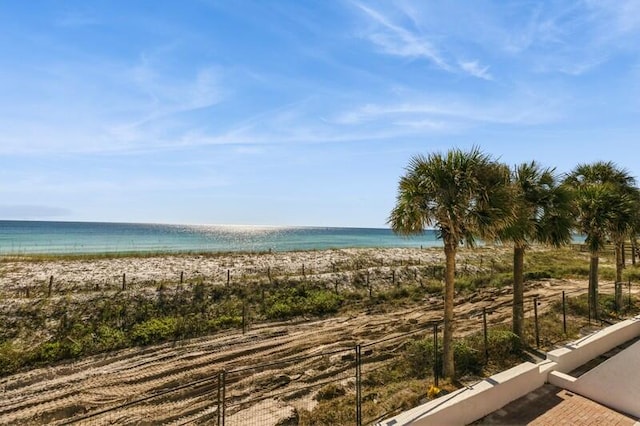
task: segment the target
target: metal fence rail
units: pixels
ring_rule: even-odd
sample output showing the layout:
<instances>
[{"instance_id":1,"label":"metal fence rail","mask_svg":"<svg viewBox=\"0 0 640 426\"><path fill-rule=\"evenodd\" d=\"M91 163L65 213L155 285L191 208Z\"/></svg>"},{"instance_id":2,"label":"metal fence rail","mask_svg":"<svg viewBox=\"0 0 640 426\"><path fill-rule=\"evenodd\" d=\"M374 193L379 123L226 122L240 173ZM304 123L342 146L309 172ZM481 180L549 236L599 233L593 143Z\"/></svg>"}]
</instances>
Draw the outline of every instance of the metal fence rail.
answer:
<instances>
[{"instance_id":1,"label":"metal fence rail","mask_svg":"<svg viewBox=\"0 0 640 426\"><path fill-rule=\"evenodd\" d=\"M47 419L58 424L144 424L157 423L179 425L185 424L246 425L253 426L285 424L290 425L314 424L313 417L328 399L341 397L349 407L334 424L356 425L371 424L425 401L429 387L439 385L441 366L440 320L415 325L413 330L394 333L374 341L364 342L335 342L336 349L319 353L277 359L278 354L274 348L274 360L250 366L217 371L213 374L171 388L159 389L154 393L122 400L100 408L97 403L86 405L69 414L69 419ZM632 297L633 283L616 283L599 294L598 317L592 318L586 289L552 295L527 297L524 302L526 336L522 344L526 347L541 349L551 347L563 337L550 334L549 321L562 325L562 333L566 336L570 330L596 327L623 317L635 303ZM480 356L487 365L492 359L489 342L492 330L509 330L511 302L497 304L491 299L481 299L479 306L466 314L466 319L477 320L475 331L483 345ZM398 380L398 391L391 397L383 393L384 388L394 385L395 375L401 374L407 355L407 346L420 341L431 346L423 365L414 378ZM404 398L402 386L420 390ZM435 301L430 308L442 308L442 301ZM623 292L622 306L614 294Z\"/></svg>"}]
</instances>

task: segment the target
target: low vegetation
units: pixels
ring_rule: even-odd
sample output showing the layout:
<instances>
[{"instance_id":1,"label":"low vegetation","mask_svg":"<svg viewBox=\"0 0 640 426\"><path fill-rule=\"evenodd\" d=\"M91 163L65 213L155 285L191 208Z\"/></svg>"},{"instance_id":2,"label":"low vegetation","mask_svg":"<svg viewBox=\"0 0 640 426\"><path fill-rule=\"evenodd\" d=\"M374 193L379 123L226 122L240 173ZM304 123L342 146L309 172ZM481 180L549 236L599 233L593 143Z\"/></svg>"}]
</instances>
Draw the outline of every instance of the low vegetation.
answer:
<instances>
[{"instance_id":1,"label":"low vegetation","mask_svg":"<svg viewBox=\"0 0 640 426\"><path fill-rule=\"evenodd\" d=\"M342 275L313 274L309 271L305 276L281 276L268 278L249 276L228 286L201 278L181 284L169 281L153 283L138 290L100 291L87 294L67 290L63 296L47 297L46 288L42 288L21 303L5 306L0 314L4 326L0 331L0 375L10 374L20 369L140 345L147 345L205 335L229 328L240 328L256 322L321 317L351 311L373 310L381 312L400 306L418 305L428 298L441 297L443 289L442 265L423 265L407 262L382 267L380 259L361 257L335 267ZM511 286L509 254L493 251L486 255L481 249L458 265L459 271L456 287L458 294L471 293L483 288L502 288ZM532 250L527 259L525 279L534 280L550 278L585 278L588 273L584 253L569 249L555 250ZM603 318L610 318L615 310L609 297L601 299ZM575 314L585 316L587 312L582 301L576 301L570 306ZM614 270L604 257L600 273L613 275ZM630 267L625 270L629 280L640 276L640 270ZM465 370L467 363L462 358L458 365Z\"/></svg>"},{"instance_id":2,"label":"low vegetation","mask_svg":"<svg viewBox=\"0 0 640 426\"><path fill-rule=\"evenodd\" d=\"M342 315L393 312L401 308L418 309L429 304L429 309L439 311L443 293L442 265L406 260L394 262L360 256L352 261L333 266L335 271L311 271L309 267L301 274L271 272L270 276L255 274L238 275L229 286L224 280L201 276L183 281L134 282L124 290L116 286L59 287L51 297L47 293L47 283L38 283L29 295L22 294L15 303L2 303L1 319L5 325L0 331L0 374L5 375L18 371L130 347L151 345L211 334L230 329L238 330L263 322L286 322ZM434 369L442 376L442 329L436 355L432 334L421 325L407 321L394 331L411 335L374 348L362 358L362 414L365 422L372 422L481 379L531 358L532 349L548 350L604 323L589 320L587 297L579 292L568 294L564 310L559 296L540 299L537 331L531 299L526 300L524 340L511 333L509 309L503 306L495 313L488 309L487 348L482 331L482 316L474 304L477 299L484 307L491 298L508 299L511 290L510 255L506 250L480 249L466 252L464 260L458 263L456 294L470 309L464 320L476 324L455 340L454 349L457 381L441 379L435 388ZM305 392L316 407L295 410L295 422L281 424L352 424L355 420L355 379L348 374L339 379L323 375L323 384ZM568 248L555 250L533 248L526 260L525 275L530 291L544 288L548 279L577 279L586 282L587 270L581 268L589 254ZM613 296L602 292L600 299L600 319L610 322L638 312L638 301L633 293L630 298L625 291L624 306L616 308ZM633 280L640 275L640 268L628 265L624 278ZM603 256L601 272L614 271L610 257ZM10 294L0 291L0 301L8 301ZM563 311L566 315L566 333L563 327Z\"/></svg>"}]
</instances>

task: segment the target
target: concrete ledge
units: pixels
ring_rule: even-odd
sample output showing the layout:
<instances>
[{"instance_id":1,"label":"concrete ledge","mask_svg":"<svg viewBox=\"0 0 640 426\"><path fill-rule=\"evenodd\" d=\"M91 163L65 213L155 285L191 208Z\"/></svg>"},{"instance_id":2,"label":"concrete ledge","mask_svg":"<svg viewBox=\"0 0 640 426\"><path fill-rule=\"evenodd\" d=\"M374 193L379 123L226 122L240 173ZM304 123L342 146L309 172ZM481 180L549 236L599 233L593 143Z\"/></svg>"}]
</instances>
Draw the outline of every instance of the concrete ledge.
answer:
<instances>
[{"instance_id":1,"label":"concrete ledge","mask_svg":"<svg viewBox=\"0 0 640 426\"><path fill-rule=\"evenodd\" d=\"M640 317L635 318L618 323L606 328L593 333L583 338L566 345L559 349L552 351L547 354L547 358L557 364L556 370L563 372L569 372L608 351L640 335Z\"/></svg>"},{"instance_id":2,"label":"concrete ledge","mask_svg":"<svg viewBox=\"0 0 640 426\"><path fill-rule=\"evenodd\" d=\"M488 378L471 387L464 388L407 411L393 418L377 423L378 426L422 425L463 425L471 423L501 408L510 402L540 387L547 381L559 387L584 395L590 396L580 381L567 373L618 346L640 336L640 316L603 329L548 353L546 360L536 364L527 362ZM615 397L633 407L640 398L640 388L626 389L622 397L617 392ZM621 411L640 416L640 410L637 415L635 409L619 406L614 402L607 401L609 405ZM629 366L637 366L637 359L625 361ZM614 368L615 373L625 369ZM637 383L640 377L636 380L634 375L633 384ZM590 384L589 389L598 387ZM608 375L615 374L609 371Z\"/></svg>"},{"instance_id":3,"label":"concrete ledge","mask_svg":"<svg viewBox=\"0 0 640 426\"><path fill-rule=\"evenodd\" d=\"M402 424L423 425L465 425L487 415L514 400L534 390L543 384L545 378L541 377L540 366L527 362L500 373L499 373L484 380L471 387L461 389L401 414L392 419L377 423L381 426L389 426Z\"/></svg>"},{"instance_id":4,"label":"concrete ledge","mask_svg":"<svg viewBox=\"0 0 640 426\"><path fill-rule=\"evenodd\" d=\"M558 387L572 391L576 391L573 389L577 379L567 374L557 371L551 371L548 376L548 381L549 383Z\"/></svg>"}]
</instances>

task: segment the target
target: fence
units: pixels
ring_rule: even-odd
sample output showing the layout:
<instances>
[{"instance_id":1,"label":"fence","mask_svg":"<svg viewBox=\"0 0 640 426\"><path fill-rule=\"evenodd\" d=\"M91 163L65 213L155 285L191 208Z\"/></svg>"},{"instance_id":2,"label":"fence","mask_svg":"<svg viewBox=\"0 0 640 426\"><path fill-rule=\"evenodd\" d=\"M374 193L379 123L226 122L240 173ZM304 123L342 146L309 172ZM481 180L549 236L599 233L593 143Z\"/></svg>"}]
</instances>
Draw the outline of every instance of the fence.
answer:
<instances>
[{"instance_id":1,"label":"fence","mask_svg":"<svg viewBox=\"0 0 640 426\"><path fill-rule=\"evenodd\" d=\"M304 356L294 356L256 365L226 370L122 404L72 418L67 424L133 424L159 422L166 424L267 425L297 425L316 424L357 425L370 424L427 401L431 389L438 387L442 368L441 321L417 324L414 330L393 334L381 339L349 346L350 342L336 342L337 349ZM589 317L588 300L585 290L530 296L525 301L525 340L521 342L530 353L552 347L583 328L594 327L613 320L635 306L629 281L624 306L615 306L615 291L600 293L598 319ZM508 359L512 349L513 337L508 333L512 304L496 304L484 299L482 305L459 317L468 327L467 335L458 337L455 344L457 370L463 383L476 381L492 369L506 369L511 361L519 362L519 356L513 351L513 359ZM274 357L279 356L274 348Z\"/></svg>"},{"instance_id":2,"label":"fence","mask_svg":"<svg viewBox=\"0 0 640 426\"><path fill-rule=\"evenodd\" d=\"M442 361L439 323L427 321L372 342L336 341L337 350L304 356L294 356L265 363L212 372L206 377L194 377L165 385L141 395L131 395L127 403L83 402L70 406L66 412L49 418L45 412L39 419L45 422L68 418L70 423L110 424L115 423L133 424L149 422L175 424L187 423L268 425L273 424L368 424L425 401L431 385L438 387ZM154 307L187 309L199 301L205 306L227 303L229 326L251 333L251 320L265 317L264 306L270 295L281 290L289 277L304 289L319 288L345 296L345 303L365 314L389 298L389 294L414 291L423 300L430 295L429 284L437 286L424 310L442 312L442 300L440 296L443 265L421 263L419 259L406 258L401 260L357 259L322 266L303 262L288 269L266 268L245 268L241 272L223 265L216 277L202 277L180 271L172 279L150 284L158 289L143 296L156 302ZM522 344L535 355L534 349L545 350L563 341L567 336L612 320L634 306L630 282L614 286L625 293L623 300L613 297L615 289L605 288L599 301L598 315L592 318L585 289L574 292L551 293L542 291L525 299L525 335ZM462 382L472 382L492 368L502 368L497 362L509 354L495 342L510 342L508 334L512 305L495 299L501 293L481 290L456 300L457 320L464 325L456 332L458 337L456 362ZM133 290L145 287L132 273L117 273L110 284L92 282L78 284L76 290L85 294L112 289L94 304L81 300L81 309L101 307L102 319L115 329L127 330L128 315L140 315L141 309L118 310L117 297L128 303ZM63 277L47 276L45 280L24 286L18 297L64 300L57 295L69 293ZM458 264L457 278L465 279L489 272L497 277L512 265L501 267L492 256L478 257L472 262L463 261ZM359 293L359 299L348 299L350 293ZM78 314L77 322L84 322L87 318ZM273 358L281 356L274 349ZM184 311L175 311L186 318Z\"/></svg>"}]
</instances>

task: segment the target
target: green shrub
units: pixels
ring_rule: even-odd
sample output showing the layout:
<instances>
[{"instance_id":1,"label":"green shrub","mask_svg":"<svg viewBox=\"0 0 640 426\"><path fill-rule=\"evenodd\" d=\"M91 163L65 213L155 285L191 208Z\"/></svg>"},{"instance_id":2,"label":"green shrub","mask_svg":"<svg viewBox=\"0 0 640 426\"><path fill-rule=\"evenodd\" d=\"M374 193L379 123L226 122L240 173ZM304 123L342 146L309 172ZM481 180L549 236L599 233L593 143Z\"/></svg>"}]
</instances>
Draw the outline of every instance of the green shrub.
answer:
<instances>
[{"instance_id":1,"label":"green shrub","mask_svg":"<svg viewBox=\"0 0 640 426\"><path fill-rule=\"evenodd\" d=\"M588 295L584 294L576 297L567 297L567 304L566 302L567 309L567 313L579 316L587 317L589 314L589 308Z\"/></svg>"},{"instance_id":2,"label":"green shrub","mask_svg":"<svg viewBox=\"0 0 640 426\"><path fill-rule=\"evenodd\" d=\"M95 338L95 351L100 352L123 348L127 346L126 334L122 331L106 325L99 325L94 334Z\"/></svg>"},{"instance_id":3,"label":"green shrub","mask_svg":"<svg viewBox=\"0 0 640 426\"><path fill-rule=\"evenodd\" d=\"M22 362L22 355L21 351L16 348L13 343L9 341L6 341L0 344L0 375L9 374L14 372L21 366Z\"/></svg>"},{"instance_id":4,"label":"green shrub","mask_svg":"<svg viewBox=\"0 0 640 426\"><path fill-rule=\"evenodd\" d=\"M484 352L478 348L471 345L467 339L460 339L455 341L454 342L454 359L456 374L458 375L471 374L480 374L485 364Z\"/></svg>"},{"instance_id":5,"label":"green shrub","mask_svg":"<svg viewBox=\"0 0 640 426\"><path fill-rule=\"evenodd\" d=\"M336 294L328 290L319 289L307 290L303 288L288 288L277 292L269 297L265 304L265 316L270 319L286 319L306 314L319 315L324 315L337 312L342 302L342 296Z\"/></svg>"},{"instance_id":6,"label":"green shrub","mask_svg":"<svg viewBox=\"0 0 640 426\"><path fill-rule=\"evenodd\" d=\"M332 292L325 290L316 290L311 292L306 299L305 307L305 311L317 315L324 315L337 312L340 306L341 301L341 297Z\"/></svg>"},{"instance_id":7,"label":"green shrub","mask_svg":"<svg viewBox=\"0 0 640 426\"><path fill-rule=\"evenodd\" d=\"M488 334L488 346L490 357L493 359L507 359L511 356L520 352L522 348L522 343L519 337L511 331L503 329L489 329Z\"/></svg>"},{"instance_id":8,"label":"green shrub","mask_svg":"<svg viewBox=\"0 0 640 426\"><path fill-rule=\"evenodd\" d=\"M222 315L222 316L212 319L207 322L208 328L210 330L215 330L228 328L241 326L242 322L242 317L240 316Z\"/></svg>"},{"instance_id":9,"label":"green shrub","mask_svg":"<svg viewBox=\"0 0 640 426\"><path fill-rule=\"evenodd\" d=\"M414 340L409 343L405 351L405 360L407 364L407 371L410 377L420 378L424 378L432 374L433 368L434 352L433 339L426 339Z\"/></svg>"},{"instance_id":10,"label":"green shrub","mask_svg":"<svg viewBox=\"0 0 640 426\"><path fill-rule=\"evenodd\" d=\"M163 318L156 318L134 325L131 331L130 336L132 342L139 345L145 345L166 340L175 334L177 323L176 318L170 317L165 317Z\"/></svg>"},{"instance_id":11,"label":"green shrub","mask_svg":"<svg viewBox=\"0 0 640 426\"><path fill-rule=\"evenodd\" d=\"M41 362L48 363L56 361L63 358L64 354L64 349L60 342L55 341L53 342L46 342L39 345L32 355L31 357L33 361L37 362Z\"/></svg>"},{"instance_id":12,"label":"green shrub","mask_svg":"<svg viewBox=\"0 0 640 426\"><path fill-rule=\"evenodd\" d=\"M201 335L210 330L207 324L207 320L205 316L199 313L191 313L186 315L178 317L176 320L175 335L176 338L185 338L193 336Z\"/></svg>"},{"instance_id":13,"label":"green shrub","mask_svg":"<svg viewBox=\"0 0 640 426\"><path fill-rule=\"evenodd\" d=\"M265 315L268 319L287 319L295 316L300 314L300 313L291 301L276 301L270 306L266 308Z\"/></svg>"},{"instance_id":14,"label":"green shrub","mask_svg":"<svg viewBox=\"0 0 640 426\"><path fill-rule=\"evenodd\" d=\"M484 337L482 333L477 333L454 341L454 361L457 375L472 374L481 374L486 362L484 351ZM434 352L433 339L430 337L409 342L405 350L404 358L407 374L414 378L424 378L432 374L434 362ZM500 364L507 364L510 359L520 351L521 345L520 339L509 330L497 328L488 330L488 350L491 361ZM438 356L438 371L442 373L442 343L439 339Z\"/></svg>"}]
</instances>

